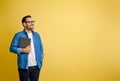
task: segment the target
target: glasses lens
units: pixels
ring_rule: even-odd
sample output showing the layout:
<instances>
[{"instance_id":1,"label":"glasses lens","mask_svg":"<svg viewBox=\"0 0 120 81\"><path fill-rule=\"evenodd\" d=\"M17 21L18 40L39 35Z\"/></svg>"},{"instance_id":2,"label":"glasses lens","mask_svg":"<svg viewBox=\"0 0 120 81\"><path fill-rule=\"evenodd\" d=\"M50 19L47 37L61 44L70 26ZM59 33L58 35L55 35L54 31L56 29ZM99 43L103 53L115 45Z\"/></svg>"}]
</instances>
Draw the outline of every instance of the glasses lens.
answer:
<instances>
[{"instance_id":1,"label":"glasses lens","mask_svg":"<svg viewBox=\"0 0 120 81\"><path fill-rule=\"evenodd\" d=\"M35 21L27 21L24 23L35 23Z\"/></svg>"}]
</instances>

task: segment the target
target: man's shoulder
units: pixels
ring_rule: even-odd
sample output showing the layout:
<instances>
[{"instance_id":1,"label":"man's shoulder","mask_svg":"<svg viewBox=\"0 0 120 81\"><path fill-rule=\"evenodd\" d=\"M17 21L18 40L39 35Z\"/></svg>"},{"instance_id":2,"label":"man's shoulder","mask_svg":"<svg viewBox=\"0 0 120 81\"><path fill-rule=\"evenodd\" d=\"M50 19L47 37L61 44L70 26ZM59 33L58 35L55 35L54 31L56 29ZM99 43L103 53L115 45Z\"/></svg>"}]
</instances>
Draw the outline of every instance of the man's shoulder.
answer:
<instances>
[{"instance_id":1,"label":"man's shoulder","mask_svg":"<svg viewBox=\"0 0 120 81\"><path fill-rule=\"evenodd\" d=\"M19 36L24 33L23 32L23 31L18 31L20 32L16 32L15 35L15 36Z\"/></svg>"},{"instance_id":2,"label":"man's shoulder","mask_svg":"<svg viewBox=\"0 0 120 81\"><path fill-rule=\"evenodd\" d=\"M34 34L39 36L39 33L35 31L34 30Z\"/></svg>"}]
</instances>

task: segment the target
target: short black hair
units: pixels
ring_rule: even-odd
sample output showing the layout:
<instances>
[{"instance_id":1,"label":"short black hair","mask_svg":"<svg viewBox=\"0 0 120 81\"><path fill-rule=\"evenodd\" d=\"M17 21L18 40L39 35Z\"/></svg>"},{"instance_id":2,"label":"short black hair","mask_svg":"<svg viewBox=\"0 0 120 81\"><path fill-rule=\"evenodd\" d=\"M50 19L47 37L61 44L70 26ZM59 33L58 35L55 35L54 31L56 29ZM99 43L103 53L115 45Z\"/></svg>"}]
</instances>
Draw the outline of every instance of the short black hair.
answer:
<instances>
[{"instance_id":1,"label":"short black hair","mask_svg":"<svg viewBox=\"0 0 120 81\"><path fill-rule=\"evenodd\" d=\"M22 23L26 22L26 18L31 18L31 15L27 15L22 18Z\"/></svg>"}]
</instances>

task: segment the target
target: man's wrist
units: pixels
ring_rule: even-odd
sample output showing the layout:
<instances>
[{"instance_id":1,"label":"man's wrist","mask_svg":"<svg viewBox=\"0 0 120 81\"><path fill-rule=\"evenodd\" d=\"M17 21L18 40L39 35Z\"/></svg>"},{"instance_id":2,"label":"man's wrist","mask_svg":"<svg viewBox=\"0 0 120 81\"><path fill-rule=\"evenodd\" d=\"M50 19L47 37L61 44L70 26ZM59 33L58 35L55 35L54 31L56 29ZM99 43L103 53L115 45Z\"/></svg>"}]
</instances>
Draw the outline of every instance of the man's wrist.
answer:
<instances>
[{"instance_id":1,"label":"man's wrist","mask_svg":"<svg viewBox=\"0 0 120 81\"><path fill-rule=\"evenodd\" d=\"M17 51L18 55L19 53L20 55L22 48L18 48Z\"/></svg>"}]
</instances>

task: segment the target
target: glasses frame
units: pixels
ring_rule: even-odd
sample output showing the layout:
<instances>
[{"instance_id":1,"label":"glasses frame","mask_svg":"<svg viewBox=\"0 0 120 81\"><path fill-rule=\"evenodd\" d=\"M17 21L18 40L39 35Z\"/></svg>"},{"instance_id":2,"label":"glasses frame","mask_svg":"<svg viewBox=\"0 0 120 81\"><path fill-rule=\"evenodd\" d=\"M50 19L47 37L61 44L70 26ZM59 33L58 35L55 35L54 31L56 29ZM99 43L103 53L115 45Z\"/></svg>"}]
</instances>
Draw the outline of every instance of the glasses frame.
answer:
<instances>
[{"instance_id":1,"label":"glasses frame","mask_svg":"<svg viewBox=\"0 0 120 81\"><path fill-rule=\"evenodd\" d=\"M25 23L35 23L35 21L25 21Z\"/></svg>"}]
</instances>

